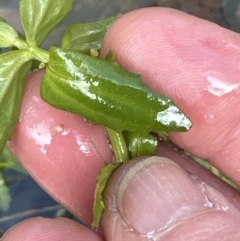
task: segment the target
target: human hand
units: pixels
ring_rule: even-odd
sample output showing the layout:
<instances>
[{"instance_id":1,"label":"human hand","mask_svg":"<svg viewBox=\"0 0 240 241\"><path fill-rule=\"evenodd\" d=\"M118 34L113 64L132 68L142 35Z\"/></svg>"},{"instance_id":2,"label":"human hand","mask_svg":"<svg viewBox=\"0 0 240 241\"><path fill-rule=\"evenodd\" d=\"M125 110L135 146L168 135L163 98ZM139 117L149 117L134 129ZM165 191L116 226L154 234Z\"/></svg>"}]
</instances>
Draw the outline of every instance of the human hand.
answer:
<instances>
[{"instance_id":1,"label":"human hand","mask_svg":"<svg viewBox=\"0 0 240 241\"><path fill-rule=\"evenodd\" d=\"M240 45L238 34L229 31L210 23L174 10L155 8L135 11L126 15L116 22L109 31L104 42L103 57L109 49L113 49L116 53L118 63L125 68L142 75L145 83L155 90L173 98L175 102L190 118L194 125L188 133L172 133L171 138L176 144L200 157L207 159L240 185L238 139L240 111L238 109L239 82L238 78L240 70L238 66ZM238 196L231 200L223 187L222 194L207 184L188 174L171 161L155 157L138 162L132 160L118 170L111 181L105 194L107 207L102 220L103 239L92 231L68 219L46 219L40 218L28 220L17 225L6 234L2 241L55 240L87 240L91 241L104 240L166 240L171 241L180 240L239 240L240 236L238 225L240 218L238 206L234 203ZM32 74L29 78L19 123L16 129L10 148L35 179L55 198L88 224L92 221L93 194L97 175L104 162L112 162L112 156L106 136L102 127L89 124L79 117L50 107L39 98L39 85L43 72L39 71Z\"/></svg>"}]
</instances>

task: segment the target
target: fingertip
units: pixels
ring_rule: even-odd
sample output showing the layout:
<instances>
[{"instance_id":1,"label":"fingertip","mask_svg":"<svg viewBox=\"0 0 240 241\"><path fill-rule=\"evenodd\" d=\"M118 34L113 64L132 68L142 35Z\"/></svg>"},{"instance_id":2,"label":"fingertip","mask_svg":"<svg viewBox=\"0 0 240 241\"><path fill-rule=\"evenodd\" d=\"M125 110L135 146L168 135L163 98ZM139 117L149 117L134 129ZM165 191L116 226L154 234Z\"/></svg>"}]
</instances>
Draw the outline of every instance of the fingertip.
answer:
<instances>
[{"instance_id":1,"label":"fingertip","mask_svg":"<svg viewBox=\"0 0 240 241\"><path fill-rule=\"evenodd\" d=\"M23 165L35 180L54 198L86 223L90 224L92 220L92 210L97 176L104 163L112 161L112 155L104 128L102 126L91 124L79 116L54 108L42 100L39 92L43 71L36 71L29 75L27 81L20 116L11 140L8 145L14 155Z\"/></svg>"},{"instance_id":2,"label":"fingertip","mask_svg":"<svg viewBox=\"0 0 240 241\"><path fill-rule=\"evenodd\" d=\"M185 133L174 133L170 135L172 140L180 147L202 158L207 159L215 166L240 185L239 162L240 154L238 150L239 122L240 114L239 107L239 89L240 83L239 79L240 71L239 65L240 61L240 38L238 34L212 23L173 9L163 8L147 8L131 12L118 19L109 30L103 43L102 55L106 54L110 48L116 52L116 61L124 68L142 75L143 81L151 88L157 92L172 98L177 106L188 116L193 123L191 130Z\"/></svg>"},{"instance_id":3,"label":"fingertip","mask_svg":"<svg viewBox=\"0 0 240 241\"><path fill-rule=\"evenodd\" d=\"M86 240L93 241L103 241L96 233L72 220L65 218L59 218L53 219L38 217L40 218L34 218L26 220L18 224L13 227L5 234L1 240L2 241L43 241L50 240L54 241L61 240L82 241Z\"/></svg>"},{"instance_id":4,"label":"fingertip","mask_svg":"<svg viewBox=\"0 0 240 241\"><path fill-rule=\"evenodd\" d=\"M193 240L189 237L194 237L198 240L206 239L211 240L217 233L223 237L228 237L232 240L236 237L240 238L240 232L235 232L239 218L239 212L224 195L218 192L213 188L196 177L186 172L175 163L167 158L153 156L134 159L124 164L117 169L112 176L104 193L105 209L102 221L102 226L106 240L114 240L114 237L118 237L118 240L139 240L158 239L171 241L180 240Z\"/></svg>"}]
</instances>

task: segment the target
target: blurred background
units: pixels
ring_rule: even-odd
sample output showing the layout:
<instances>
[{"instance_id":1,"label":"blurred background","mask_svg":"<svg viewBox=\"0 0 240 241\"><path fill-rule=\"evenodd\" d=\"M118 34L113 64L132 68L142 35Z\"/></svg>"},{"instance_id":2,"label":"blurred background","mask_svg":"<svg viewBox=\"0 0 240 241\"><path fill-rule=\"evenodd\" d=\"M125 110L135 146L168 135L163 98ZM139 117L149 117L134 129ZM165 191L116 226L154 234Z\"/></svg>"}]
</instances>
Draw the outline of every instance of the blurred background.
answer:
<instances>
[{"instance_id":1,"label":"blurred background","mask_svg":"<svg viewBox=\"0 0 240 241\"><path fill-rule=\"evenodd\" d=\"M74 9L70 15L51 33L44 44L44 48L48 48L50 44L56 44L60 45L63 34L67 26L74 23L95 21L107 18L111 16L118 16L135 9L146 7L168 7L177 9L207 20L214 22L219 25L240 33L240 0L150 0L120 0L116 1L112 0L75 0L74 5ZM15 224L27 218L38 216L51 217L66 216L64 217L74 218L71 214L44 192L38 185L18 163L11 156L11 168L3 168L3 178L0 177L0 207L2 202L5 203L4 210L0 208L0 237L9 228ZM22 33L18 10L18 6L19 0L0 0L0 16L6 19L9 24L13 26ZM208 168L209 168L218 175L222 175L218 171L202 160L196 159ZM0 156L0 162L10 155L9 153ZM1 180L5 180L9 189L5 189Z\"/></svg>"}]
</instances>

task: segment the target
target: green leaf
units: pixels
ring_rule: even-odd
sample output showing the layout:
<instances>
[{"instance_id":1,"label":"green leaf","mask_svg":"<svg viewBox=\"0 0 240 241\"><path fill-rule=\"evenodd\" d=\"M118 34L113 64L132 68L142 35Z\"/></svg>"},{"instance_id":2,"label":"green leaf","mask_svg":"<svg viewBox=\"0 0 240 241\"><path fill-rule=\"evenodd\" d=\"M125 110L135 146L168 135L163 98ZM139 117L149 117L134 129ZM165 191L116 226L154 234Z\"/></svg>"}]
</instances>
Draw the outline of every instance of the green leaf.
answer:
<instances>
[{"instance_id":1,"label":"green leaf","mask_svg":"<svg viewBox=\"0 0 240 241\"><path fill-rule=\"evenodd\" d=\"M18 37L18 33L9 25L2 20L0 20L0 46L1 48L8 47L12 47L14 42Z\"/></svg>"},{"instance_id":2,"label":"green leaf","mask_svg":"<svg viewBox=\"0 0 240 241\"><path fill-rule=\"evenodd\" d=\"M2 173L0 171L0 208L5 211L7 211L9 209L11 200L10 191L6 184Z\"/></svg>"},{"instance_id":3,"label":"green leaf","mask_svg":"<svg viewBox=\"0 0 240 241\"><path fill-rule=\"evenodd\" d=\"M126 130L134 132L145 133L152 131L163 131L167 132L174 131L185 131L189 129L191 125L191 121L175 106L172 99L166 97L156 93L142 83L141 76L131 73L119 67L113 62L108 62L97 58L93 58L75 51L66 50L53 47L50 50L50 59L41 86L41 95L44 100L57 108L77 114L91 121L119 132Z\"/></svg>"},{"instance_id":4,"label":"green leaf","mask_svg":"<svg viewBox=\"0 0 240 241\"><path fill-rule=\"evenodd\" d=\"M0 21L2 22L6 22L6 20L4 18L0 17Z\"/></svg>"},{"instance_id":5,"label":"green leaf","mask_svg":"<svg viewBox=\"0 0 240 241\"><path fill-rule=\"evenodd\" d=\"M29 62L28 51L15 50L15 51L5 53L0 55L0 127L0 154L4 147L6 142L10 139L16 123L18 119L22 100L24 90L25 80L28 71L31 66L31 60Z\"/></svg>"},{"instance_id":6,"label":"green leaf","mask_svg":"<svg viewBox=\"0 0 240 241\"><path fill-rule=\"evenodd\" d=\"M93 217L92 227L94 228L98 228L99 226L100 221L102 217L103 212L105 208L105 206L103 200L103 192L110 177L113 173L121 164L121 163L117 164L108 164L103 168L101 170L97 180L97 185L95 189L95 195L93 212L94 219Z\"/></svg>"},{"instance_id":7,"label":"green leaf","mask_svg":"<svg viewBox=\"0 0 240 241\"><path fill-rule=\"evenodd\" d=\"M115 63L114 60L115 62L115 52L111 50L110 50L105 57L105 59L104 60L109 62L113 62L116 64L117 65L118 65L116 61Z\"/></svg>"},{"instance_id":8,"label":"green leaf","mask_svg":"<svg viewBox=\"0 0 240 241\"><path fill-rule=\"evenodd\" d=\"M11 153L7 147L5 147L1 155L0 156L0 168L5 169L5 168L9 168L26 175L28 174L27 172L22 166L15 158L12 153Z\"/></svg>"},{"instance_id":9,"label":"green leaf","mask_svg":"<svg viewBox=\"0 0 240 241\"><path fill-rule=\"evenodd\" d=\"M95 49L99 50L101 46L103 38L111 24L115 21L115 17L112 17L105 20L100 21L96 22L79 24L71 25L66 31L62 40L62 47L67 49L76 50L77 50L83 53L90 54L90 49Z\"/></svg>"},{"instance_id":10,"label":"green leaf","mask_svg":"<svg viewBox=\"0 0 240 241\"><path fill-rule=\"evenodd\" d=\"M13 157L8 149L6 147L2 150L4 151L0 154L0 169L6 168L10 168L14 165L14 161Z\"/></svg>"},{"instance_id":11,"label":"green leaf","mask_svg":"<svg viewBox=\"0 0 240 241\"><path fill-rule=\"evenodd\" d=\"M33 45L36 43L37 46L41 45L47 36L54 28L72 9L72 4L73 0L20 0L20 14L23 27L26 35L26 39L28 44Z\"/></svg>"},{"instance_id":12,"label":"green leaf","mask_svg":"<svg viewBox=\"0 0 240 241\"><path fill-rule=\"evenodd\" d=\"M124 132L124 136L127 144L130 157L130 159L131 159L142 156L147 156L147 155L151 156L156 155L156 151L158 143L157 137L152 135L153 134L142 134L131 132L126 132L128 131Z\"/></svg>"}]
</instances>

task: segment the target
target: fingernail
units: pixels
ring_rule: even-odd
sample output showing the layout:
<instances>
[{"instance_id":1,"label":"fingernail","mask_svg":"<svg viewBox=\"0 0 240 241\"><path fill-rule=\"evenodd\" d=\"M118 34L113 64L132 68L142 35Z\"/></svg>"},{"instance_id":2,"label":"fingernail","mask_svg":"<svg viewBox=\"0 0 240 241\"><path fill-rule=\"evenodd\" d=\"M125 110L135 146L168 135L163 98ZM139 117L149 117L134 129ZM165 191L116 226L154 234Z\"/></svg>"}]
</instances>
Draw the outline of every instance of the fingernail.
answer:
<instances>
[{"instance_id":1,"label":"fingernail","mask_svg":"<svg viewBox=\"0 0 240 241\"><path fill-rule=\"evenodd\" d=\"M122 180L117 193L117 206L125 223L132 228L144 235L146 235L150 232L155 232L164 230L178 223L183 219L205 208L207 200L196 182L182 169L175 163L167 158L159 157L149 157L137 163L127 171Z\"/></svg>"}]
</instances>

